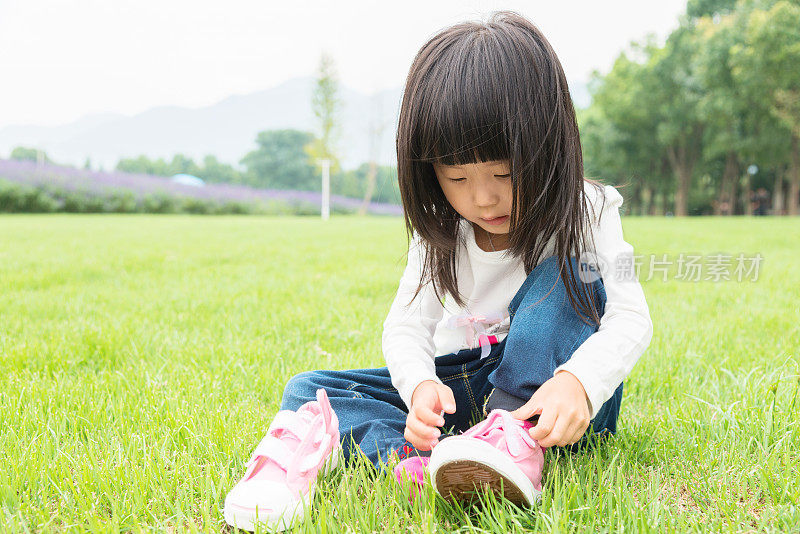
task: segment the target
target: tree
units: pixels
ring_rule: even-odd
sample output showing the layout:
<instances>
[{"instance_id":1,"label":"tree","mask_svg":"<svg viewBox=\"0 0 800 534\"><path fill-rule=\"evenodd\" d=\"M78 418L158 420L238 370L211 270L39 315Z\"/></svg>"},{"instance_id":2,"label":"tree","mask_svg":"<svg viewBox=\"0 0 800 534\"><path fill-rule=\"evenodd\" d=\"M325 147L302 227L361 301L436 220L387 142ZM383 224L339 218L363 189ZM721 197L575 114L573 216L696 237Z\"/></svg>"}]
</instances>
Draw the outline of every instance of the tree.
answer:
<instances>
[{"instance_id":1,"label":"tree","mask_svg":"<svg viewBox=\"0 0 800 534\"><path fill-rule=\"evenodd\" d=\"M372 115L369 127L369 132L370 144L368 170L366 176L366 183L362 203L358 211L358 215L365 215L375 192L379 166L378 162L381 138L385 129L388 125L386 121L381 119L381 103L377 95L373 98Z\"/></svg>"},{"instance_id":2,"label":"tree","mask_svg":"<svg viewBox=\"0 0 800 534\"><path fill-rule=\"evenodd\" d=\"M201 166L183 154L176 154L168 164L162 157L152 160L143 155L136 158L124 158L119 160L116 169L123 172L150 174L150 175L168 177L181 173L194 175L208 182L217 183L242 183L243 179L241 173L229 164L218 161L214 155L206 155Z\"/></svg>"},{"instance_id":3,"label":"tree","mask_svg":"<svg viewBox=\"0 0 800 534\"><path fill-rule=\"evenodd\" d=\"M339 173L331 188L332 193L353 198L361 197L370 180L370 175L374 172L374 190L371 198L371 202L387 203L400 205L400 194L396 168L391 166L382 166L370 162L361 164L358 168Z\"/></svg>"},{"instance_id":4,"label":"tree","mask_svg":"<svg viewBox=\"0 0 800 534\"><path fill-rule=\"evenodd\" d=\"M52 161L43 150L34 148L17 146L10 152L10 159L21 161L29 161L47 163L52 163Z\"/></svg>"},{"instance_id":5,"label":"tree","mask_svg":"<svg viewBox=\"0 0 800 534\"><path fill-rule=\"evenodd\" d=\"M136 158L123 158L119 160L115 169L122 172L147 174L166 177L172 175L170 167L163 158L152 160L145 155L141 155Z\"/></svg>"},{"instance_id":6,"label":"tree","mask_svg":"<svg viewBox=\"0 0 800 534\"><path fill-rule=\"evenodd\" d=\"M312 110L318 122L318 135L307 148L308 153L313 160L315 164L319 165L318 159L328 159L331 163L331 172L336 173L339 169L339 160L337 154L337 143L340 130L339 117L341 102L338 96L338 81L335 73L334 62L331 56L323 54L320 60L315 86L312 93Z\"/></svg>"},{"instance_id":7,"label":"tree","mask_svg":"<svg viewBox=\"0 0 800 534\"><path fill-rule=\"evenodd\" d=\"M306 190L318 190L318 186L313 165L310 160L306 147L315 139L312 133L289 129L259 132L256 141L258 148L244 156L240 163L246 167L245 182L253 186L269 188Z\"/></svg>"},{"instance_id":8,"label":"tree","mask_svg":"<svg viewBox=\"0 0 800 534\"><path fill-rule=\"evenodd\" d=\"M208 182L215 183L225 183L240 184L243 180L241 173L232 166L228 164L220 162L214 155L206 155L203 161L203 165L197 172L197 176Z\"/></svg>"},{"instance_id":9,"label":"tree","mask_svg":"<svg viewBox=\"0 0 800 534\"><path fill-rule=\"evenodd\" d=\"M687 15L693 18L708 17L720 14L729 13L735 9L736 5L736 0L688 0L687 5Z\"/></svg>"},{"instance_id":10,"label":"tree","mask_svg":"<svg viewBox=\"0 0 800 534\"><path fill-rule=\"evenodd\" d=\"M800 5L796 2L782 0L765 5L765 9L756 9L749 12L745 29L746 45L736 46L732 52L733 72L738 82L752 93L756 90L767 106L770 115L778 121L779 127L789 139L790 147L784 154L789 163L789 191L787 199L787 214L797 216L800 191L800 77L797 67L800 63Z\"/></svg>"},{"instance_id":11,"label":"tree","mask_svg":"<svg viewBox=\"0 0 800 534\"><path fill-rule=\"evenodd\" d=\"M697 41L692 24L683 19L680 26L667 38L665 46L654 54L652 61L652 74L648 90L658 103L657 108L660 119L656 132L659 143L666 147L667 160L675 177L674 202L674 215L679 216L688 215L688 202L695 165L702 154L702 140L704 125L698 113L698 102L702 93L693 69L692 54L696 51Z\"/></svg>"},{"instance_id":12,"label":"tree","mask_svg":"<svg viewBox=\"0 0 800 534\"><path fill-rule=\"evenodd\" d=\"M594 71L589 87L593 105L579 114L581 125L581 140L585 154L585 175L634 187L627 204L642 214L662 214L665 210L665 204L672 191L674 181L671 173L665 172L666 148L657 137L657 130L663 119L660 113L660 95L652 89L658 82L653 66L658 49L653 36L648 36L646 43L632 43L630 53L624 52L616 59L610 72L605 77Z\"/></svg>"},{"instance_id":13,"label":"tree","mask_svg":"<svg viewBox=\"0 0 800 534\"><path fill-rule=\"evenodd\" d=\"M177 154L173 156L168 168L169 177L176 174L185 174L196 175L199 173L200 169L196 163L190 158L182 154Z\"/></svg>"},{"instance_id":14,"label":"tree","mask_svg":"<svg viewBox=\"0 0 800 534\"><path fill-rule=\"evenodd\" d=\"M698 105L699 114L705 124L703 163L711 167L719 160L723 161L721 179L717 185L716 198L713 204L715 215L731 215L735 213L739 179L742 174L746 148L751 136L745 126L752 104L743 94L732 73L731 56L730 52L742 39L735 15L716 15L713 19L707 16L697 19L697 33L702 45L697 48L695 71L702 89ZM730 6L725 5L726 12Z\"/></svg>"}]
</instances>

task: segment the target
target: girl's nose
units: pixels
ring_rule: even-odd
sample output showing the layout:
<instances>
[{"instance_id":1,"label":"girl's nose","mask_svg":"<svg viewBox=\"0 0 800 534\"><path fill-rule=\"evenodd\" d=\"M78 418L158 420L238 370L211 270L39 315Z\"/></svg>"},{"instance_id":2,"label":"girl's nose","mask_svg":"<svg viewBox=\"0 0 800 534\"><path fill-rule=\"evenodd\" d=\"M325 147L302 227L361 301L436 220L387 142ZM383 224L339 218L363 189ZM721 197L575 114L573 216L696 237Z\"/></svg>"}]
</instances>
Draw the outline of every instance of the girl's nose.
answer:
<instances>
[{"instance_id":1,"label":"girl's nose","mask_svg":"<svg viewBox=\"0 0 800 534\"><path fill-rule=\"evenodd\" d=\"M481 207L486 207L495 205L498 201L499 197L494 191L489 188L483 187L479 187L474 194L474 202L476 206Z\"/></svg>"}]
</instances>

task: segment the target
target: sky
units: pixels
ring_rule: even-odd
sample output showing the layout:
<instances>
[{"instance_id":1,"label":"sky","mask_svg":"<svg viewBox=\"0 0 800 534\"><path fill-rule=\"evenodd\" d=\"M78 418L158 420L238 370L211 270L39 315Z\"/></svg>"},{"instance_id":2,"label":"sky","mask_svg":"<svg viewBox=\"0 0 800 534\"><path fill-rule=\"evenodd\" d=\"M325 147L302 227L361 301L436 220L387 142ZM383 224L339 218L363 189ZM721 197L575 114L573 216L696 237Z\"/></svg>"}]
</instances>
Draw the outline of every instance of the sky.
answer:
<instances>
[{"instance_id":1,"label":"sky","mask_svg":"<svg viewBox=\"0 0 800 534\"><path fill-rule=\"evenodd\" d=\"M132 115L156 106L204 107L232 95L264 90L291 78L313 75L323 51L333 56L341 83L367 94L383 89L402 86L415 53L427 39L444 27L468 19L485 19L492 11L507 9L519 12L536 24L557 52L569 80L586 81L594 69L607 73L617 55L633 41L641 41L651 32L661 43L678 23L678 16L685 11L685 0L629 0L495 1L405 0L398 2L355 0L320 1L302 0L213 0L0 0L0 127L11 124L59 125L89 114L111 112Z\"/></svg>"}]
</instances>

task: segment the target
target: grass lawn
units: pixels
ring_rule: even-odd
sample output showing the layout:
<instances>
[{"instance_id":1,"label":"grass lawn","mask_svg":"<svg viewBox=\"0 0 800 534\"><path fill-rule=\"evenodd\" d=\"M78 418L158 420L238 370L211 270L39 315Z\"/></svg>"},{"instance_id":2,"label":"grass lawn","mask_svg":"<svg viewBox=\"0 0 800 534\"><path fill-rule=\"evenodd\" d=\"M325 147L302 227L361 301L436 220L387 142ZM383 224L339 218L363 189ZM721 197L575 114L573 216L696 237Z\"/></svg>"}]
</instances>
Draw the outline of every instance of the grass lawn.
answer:
<instances>
[{"instance_id":1,"label":"grass lawn","mask_svg":"<svg viewBox=\"0 0 800 534\"><path fill-rule=\"evenodd\" d=\"M243 473L243 465L278 409L284 383L293 375L308 369L382 366L381 327L405 264L405 236L400 218L335 217L326 223L314 218L155 216L3 215L0 224L0 531L228 531L220 513L225 494ZM650 265L643 265L640 275L655 325L653 341L625 384L619 434L597 448L573 454L548 450L543 502L531 511L488 500L484 506L462 511L429 492L413 506L393 480L354 467L322 479L312 513L298 531L575 531L795 531L800 523L800 414L799 386L800 310L800 219L741 218L624 219L626 237L638 253L676 260L678 254L762 254L757 280L692 282L659 275L646 282Z\"/></svg>"}]
</instances>

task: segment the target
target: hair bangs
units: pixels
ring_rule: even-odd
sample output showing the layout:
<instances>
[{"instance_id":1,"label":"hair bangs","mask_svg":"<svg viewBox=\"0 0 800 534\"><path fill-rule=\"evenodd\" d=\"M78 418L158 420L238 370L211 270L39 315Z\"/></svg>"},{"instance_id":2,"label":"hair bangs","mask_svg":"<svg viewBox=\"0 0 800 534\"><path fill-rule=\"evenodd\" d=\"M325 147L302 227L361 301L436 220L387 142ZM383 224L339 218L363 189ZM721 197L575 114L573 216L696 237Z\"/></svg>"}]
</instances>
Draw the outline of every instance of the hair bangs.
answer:
<instances>
[{"instance_id":1,"label":"hair bangs","mask_svg":"<svg viewBox=\"0 0 800 534\"><path fill-rule=\"evenodd\" d=\"M411 139L413 144L412 151L418 161L448 165L460 165L479 162L511 159L508 130L512 115L503 81L502 61L487 61L487 57L498 57L486 50L488 44L479 34L447 48L425 77L425 81L419 86L416 100L421 109L411 115L416 118Z\"/></svg>"}]
</instances>

